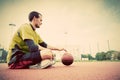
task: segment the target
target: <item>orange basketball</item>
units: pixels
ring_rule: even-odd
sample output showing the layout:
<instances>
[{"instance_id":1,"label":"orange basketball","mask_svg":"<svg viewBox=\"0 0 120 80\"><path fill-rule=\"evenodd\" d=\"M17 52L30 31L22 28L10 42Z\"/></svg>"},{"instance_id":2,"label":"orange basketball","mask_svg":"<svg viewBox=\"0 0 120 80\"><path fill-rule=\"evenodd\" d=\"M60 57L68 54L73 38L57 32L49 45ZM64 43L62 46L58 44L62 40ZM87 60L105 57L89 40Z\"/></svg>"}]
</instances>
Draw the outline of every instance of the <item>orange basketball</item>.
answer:
<instances>
[{"instance_id":1,"label":"orange basketball","mask_svg":"<svg viewBox=\"0 0 120 80\"><path fill-rule=\"evenodd\" d=\"M71 65L73 63L74 59L72 55L73 54L68 53L64 53L61 59L62 63L67 66Z\"/></svg>"}]
</instances>

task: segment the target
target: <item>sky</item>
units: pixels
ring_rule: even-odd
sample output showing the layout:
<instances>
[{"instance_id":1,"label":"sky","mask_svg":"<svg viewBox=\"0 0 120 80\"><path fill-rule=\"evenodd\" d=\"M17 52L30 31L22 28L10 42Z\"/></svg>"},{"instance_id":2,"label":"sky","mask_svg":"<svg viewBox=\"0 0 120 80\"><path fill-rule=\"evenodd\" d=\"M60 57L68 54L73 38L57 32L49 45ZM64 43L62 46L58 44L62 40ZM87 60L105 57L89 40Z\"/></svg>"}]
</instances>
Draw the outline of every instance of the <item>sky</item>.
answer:
<instances>
[{"instance_id":1,"label":"sky","mask_svg":"<svg viewBox=\"0 0 120 80\"><path fill-rule=\"evenodd\" d=\"M0 43L1 47L8 48L10 41L14 33L20 26L21 25L25 23L29 23L28 18L28 14L32 11L36 11L40 12L43 16L43 23L41 27L42 28L37 29L38 34L42 37L42 39L50 45L55 46L61 46L66 48L70 50L71 51L78 51L81 53L95 53L99 51L116 50L120 51L120 36L119 38L120 30L120 0L0 0L0 27ZM8 24L14 24L17 26L11 26ZM109 43L109 47L108 49L108 45Z\"/></svg>"}]
</instances>

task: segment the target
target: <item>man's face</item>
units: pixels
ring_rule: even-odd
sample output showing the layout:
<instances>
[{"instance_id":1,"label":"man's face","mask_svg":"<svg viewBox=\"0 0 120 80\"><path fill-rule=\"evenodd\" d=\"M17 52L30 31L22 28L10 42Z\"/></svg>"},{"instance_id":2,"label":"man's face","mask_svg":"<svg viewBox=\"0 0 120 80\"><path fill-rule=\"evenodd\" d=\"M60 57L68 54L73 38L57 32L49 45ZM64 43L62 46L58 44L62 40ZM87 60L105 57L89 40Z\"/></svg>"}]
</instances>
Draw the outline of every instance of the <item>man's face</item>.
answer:
<instances>
[{"instance_id":1,"label":"man's face","mask_svg":"<svg viewBox=\"0 0 120 80\"><path fill-rule=\"evenodd\" d=\"M35 18L34 16L34 23L36 28L40 28L40 27L42 24L42 16L38 17L40 18Z\"/></svg>"}]
</instances>

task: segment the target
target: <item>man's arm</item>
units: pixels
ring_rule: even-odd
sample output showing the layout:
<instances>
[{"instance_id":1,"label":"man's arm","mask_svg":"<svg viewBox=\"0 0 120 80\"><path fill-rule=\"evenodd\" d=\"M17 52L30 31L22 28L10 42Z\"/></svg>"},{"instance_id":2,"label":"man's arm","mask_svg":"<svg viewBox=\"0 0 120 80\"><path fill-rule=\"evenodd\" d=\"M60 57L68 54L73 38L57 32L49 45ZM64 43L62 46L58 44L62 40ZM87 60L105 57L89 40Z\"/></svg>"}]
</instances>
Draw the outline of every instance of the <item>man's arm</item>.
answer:
<instances>
[{"instance_id":1,"label":"man's arm","mask_svg":"<svg viewBox=\"0 0 120 80\"><path fill-rule=\"evenodd\" d=\"M34 44L33 40L29 39L26 39L24 40L27 45L30 52L34 52L39 50L39 47L38 46Z\"/></svg>"},{"instance_id":2,"label":"man's arm","mask_svg":"<svg viewBox=\"0 0 120 80\"><path fill-rule=\"evenodd\" d=\"M40 43L39 44L39 49L42 50L47 49L47 44L44 42Z\"/></svg>"},{"instance_id":3,"label":"man's arm","mask_svg":"<svg viewBox=\"0 0 120 80\"><path fill-rule=\"evenodd\" d=\"M63 48L59 48L48 45L47 48L52 50L63 51L67 52L67 50Z\"/></svg>"},{"instance_id":4,"label":"man's arm","mask_svg":"<svg viewBox=\"0 0 120 80\"><path fill-rule=\"evenodd\" d=\"M62 50L66 51L67 51L67 50L63 48L59 48L51 46L44 42L38 44L40 45L39 48L40 49L42 50L47 49L60 51L64 51Z\"/></svg>"}]
</instances>

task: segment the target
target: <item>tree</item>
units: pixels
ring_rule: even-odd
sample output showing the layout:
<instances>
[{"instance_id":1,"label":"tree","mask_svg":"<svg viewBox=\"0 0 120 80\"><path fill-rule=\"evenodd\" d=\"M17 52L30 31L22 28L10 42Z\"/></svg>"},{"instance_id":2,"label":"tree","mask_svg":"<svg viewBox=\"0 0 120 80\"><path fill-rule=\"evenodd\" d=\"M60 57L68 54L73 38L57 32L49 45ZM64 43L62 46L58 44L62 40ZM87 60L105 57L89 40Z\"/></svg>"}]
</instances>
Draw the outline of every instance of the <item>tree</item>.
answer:
<instances>
[{"instance_id":1,"label":"tree","mask_svg":"<svg viewBox=\"0 0 120 80\"><path fill-rule=\"evenodd\" d=\"M90 55L92 54L81 54L81 58L88 58L88 60L93 60L94 58Z\"/></svg>"},{"instance_id":2,"label":"tree","mask_svg":"<svg viewBox=\"0 0 120 80\"><path fill-rule=\"evenodd\" d=\"M96 59L99 60L120 60L120 52L112 50L105 52L100 52L96 53Z\"/></svg>"},{"instance_id":3,"label":"tree","mask_svg":"<svg viewBox=\"0 0 120 80\"><path fill-rule=\"evenodd\" d=\"M114 52L113 52L112 56L113 54L113 60L120 60L120 52L116 51Z\"/></svg>"},{"instance_id":4,"label":"tree","mask_svg":"<svg viewBox=\"0 0 120 80\"><path fill-rule=\"evenodd\" d=\"M106 56L105 52L98 52L96 55L96 59L99 60L106 60Z\"/></svg>"},{"instance_id":5,"label":"tree","mask_svg":"<svg viewBox=\"0 0 120 80\"><path fill-rule=\"evenodd\" d=\"M3 49L2 58L4 61L5 62L6 62L7 52L8 51L4 50Z\"/></svg>"},{"instance_id":6,"label":"tree","mask_svg":"<svg viewBox=\"0 0 120 80\"><path fill-rule=\"evenodd\" d=\"M88 58L88 55L85 54L81 54L81 58Z\"/></svg>"},{"instance_id":7,"label":"tree","mask_svg":"<svg viewBox=\"0 0 120 80\"><path fill-rule=\"evenodd\" d=\"M2 62L6 62L7 52L6 50L2 49L0 49L0 55L1 53L0 60Z\"/></svg>"},{"instance_id":8,"label":"tree","mask_svg":"<svg viewBox=\"0 0 120 80\"><path fill-rule=\"evenodd\" d=\"M88 54L88 59L90 60L94 60L94 58L90 55L92 54Z\"/></svg>"},{"instance_id":9,"label":"tree","mask_svg":"<svg viewBox=\"0 0 120 80\"><path fill-rule=\"evenodd\" d=\"M111 51L107 51L106 54L106 60L111 60L112 59L112 55L114 51L115 52L114 50L109 50Z\"/></svg>"},{"instance_id":10,"label":"tree","mask_svg":"<svg viewBox=\"0 0 120 80\"><path fill-rule=\"evenodd\" d=\"M118 60L120 60L120 52L118 52Z\"/></svg>"}]
</instances>

